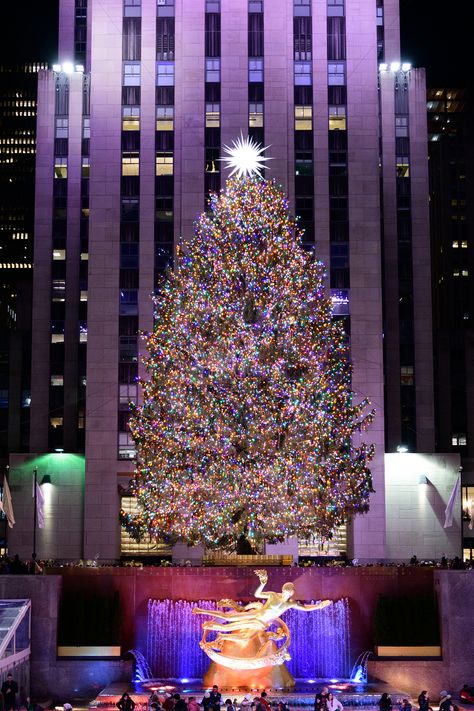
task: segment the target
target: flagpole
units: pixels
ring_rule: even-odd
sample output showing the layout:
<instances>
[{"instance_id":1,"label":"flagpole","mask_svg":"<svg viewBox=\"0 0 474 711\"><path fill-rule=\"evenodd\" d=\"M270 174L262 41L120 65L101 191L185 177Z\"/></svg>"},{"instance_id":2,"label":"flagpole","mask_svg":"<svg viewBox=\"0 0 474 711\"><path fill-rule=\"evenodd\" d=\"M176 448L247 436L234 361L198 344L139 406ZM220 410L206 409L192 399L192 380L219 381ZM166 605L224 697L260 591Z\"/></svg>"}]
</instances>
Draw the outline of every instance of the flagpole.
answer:
<instances>
[{"instance_id":1,"label":"flagpole","mask_svg":"<svg viewBox=\"0 0 474 711\"><path fill-rule=\"evenodd\" d=\"M33 485L34 497L34 507L33 530L33 549L32 558L34 562L36 559L36 536L37 514L37 478L38 470L35 466L33 471L34 475L34 481Z\"/></svg>"}]
</instances>

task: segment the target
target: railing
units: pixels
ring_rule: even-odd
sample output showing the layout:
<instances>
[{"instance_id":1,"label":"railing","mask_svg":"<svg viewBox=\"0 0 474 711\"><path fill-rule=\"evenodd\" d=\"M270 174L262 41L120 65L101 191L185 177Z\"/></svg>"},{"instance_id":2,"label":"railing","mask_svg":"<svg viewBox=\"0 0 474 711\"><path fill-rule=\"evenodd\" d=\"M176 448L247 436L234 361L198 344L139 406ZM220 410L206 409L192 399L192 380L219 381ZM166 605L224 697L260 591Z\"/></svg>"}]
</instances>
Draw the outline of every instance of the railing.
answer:
<instances>
[{"instance_id":1,"label":"railing","mask_svg":"<svg viewBox=\"0 0 474 711\"><path fill-rule=\"evenodd\" d=\"M0 600L0 672L12 666L29 657L30 653L31 625L31 600L19 599L21 600Z\"/></svg>"},{"instance_id":2,"label":"railing","mask_svg":"<svg viewBox=\"0 0 474 711\"><path fill-rule=\"evenodd\" d=\"M213 553L207 553L203 559L203 566L291 566L293 562L293 555L262 555L258 554L248 555Z\"/></svg>"}]
</instances>

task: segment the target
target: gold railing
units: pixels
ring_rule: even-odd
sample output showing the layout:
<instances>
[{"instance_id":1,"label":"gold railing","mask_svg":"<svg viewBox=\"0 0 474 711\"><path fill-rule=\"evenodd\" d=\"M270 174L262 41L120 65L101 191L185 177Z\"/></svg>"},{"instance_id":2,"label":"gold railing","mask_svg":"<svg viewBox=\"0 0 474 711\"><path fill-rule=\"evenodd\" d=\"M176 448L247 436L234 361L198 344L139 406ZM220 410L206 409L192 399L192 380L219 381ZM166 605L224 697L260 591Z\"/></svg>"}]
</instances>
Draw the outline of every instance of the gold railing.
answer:
<instances>
[{"instance_id":1,"label":"gold railing","mask_svg":"<svg viewBox=\"0 0 474 711\"><path fill-rule=\"evenodd\" d=\"M203 559L203 565L208 566L290 566L293 562L293 555L262 555L258 554L246 555L233 554L211 553L206 553Z\"/></svg>"}]
</instances>

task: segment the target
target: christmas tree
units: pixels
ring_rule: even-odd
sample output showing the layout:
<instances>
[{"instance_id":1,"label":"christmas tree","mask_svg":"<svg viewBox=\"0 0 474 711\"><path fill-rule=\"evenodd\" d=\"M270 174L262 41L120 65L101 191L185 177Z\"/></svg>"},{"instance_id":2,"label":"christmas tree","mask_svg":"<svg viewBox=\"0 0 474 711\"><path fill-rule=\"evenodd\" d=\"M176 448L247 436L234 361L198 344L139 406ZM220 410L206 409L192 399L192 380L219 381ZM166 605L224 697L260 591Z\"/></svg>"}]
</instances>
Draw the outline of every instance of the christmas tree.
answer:
<instances>
[{"instance_id":1,"label":"christmas tree","mask_svg":"<svg viewBox=\"0 0 474 711\"><path fill-rule=\"evenodd\" d=\"M356 513L366 511L372 484L368 466L374 448L352 438L374 419L366 400L355 404L351 386L351 368L345 336L339 324L332 319L331 303L325 292L323 266L300 247L301 232L289 214L286 198L274 183L246 176L230 178L220 195L211 196L209 211L200 217L193 238L179 249L175 273L168 273L155 300L155 329L146 337L148 377L142 382L143 404L133 407L130 428L136 443L138 462L132 488L140 504L137 516L121 513L122 524L137 538L148 535L159 540L179 540L225 548L244 535L253 543L280 540L289 535L330 537L334 528Z\"/></svg>"}]
</instances>

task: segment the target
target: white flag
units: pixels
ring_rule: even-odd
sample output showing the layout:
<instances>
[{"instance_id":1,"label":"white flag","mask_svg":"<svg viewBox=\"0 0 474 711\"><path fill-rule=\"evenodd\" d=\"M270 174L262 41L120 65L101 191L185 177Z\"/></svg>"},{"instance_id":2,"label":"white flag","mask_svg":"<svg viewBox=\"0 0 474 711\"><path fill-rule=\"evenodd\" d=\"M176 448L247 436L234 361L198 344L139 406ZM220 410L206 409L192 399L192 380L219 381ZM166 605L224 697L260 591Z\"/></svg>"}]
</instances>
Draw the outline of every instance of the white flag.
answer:
<instances>
[{"instance_id":1,"label":"white flag","mask_svg":"<svg viewBox=\"0 0 474 711\"><path fill-rule=\"evenodd\" d=\"M36 501L37 519L36 523L39 529L44 529L45 525L44 510L44 495L39 484L36 481Z\"/></svg>"},{"instance_id":2,"label":"white flag","mask_svg":"<svg viewBox=\"0 0 474 711\"><path fill-rule=\"evenodd\" d=\"M0 508L5 514L9 527L12 528L15 523L12 501L10 490L7 479L8 478L4 477L3 486L3 501L0 501Z\"/></svg>"},{"instance_id":3,"label":"white flag","mask_svg":"<svg viewBox=\"0 0 474 711\"><path fill-rule=\"evenodd\" d=\"M460 487L460 476L458 476L455 483L445 510L445 519L444 528L451 527L453 524L454 507L456 502L456 500Z\"/></svg>"}]
</instances>

